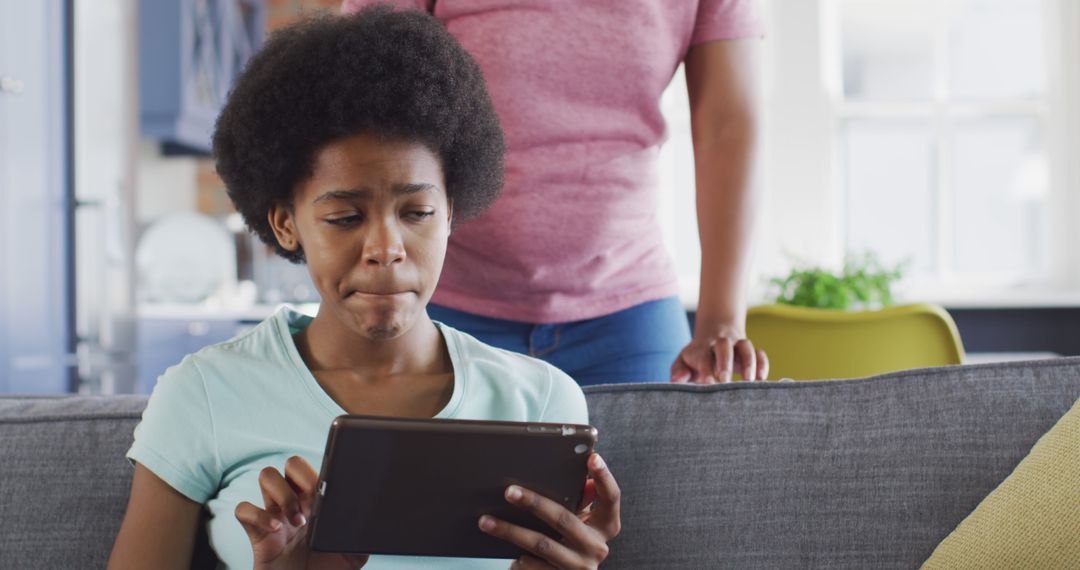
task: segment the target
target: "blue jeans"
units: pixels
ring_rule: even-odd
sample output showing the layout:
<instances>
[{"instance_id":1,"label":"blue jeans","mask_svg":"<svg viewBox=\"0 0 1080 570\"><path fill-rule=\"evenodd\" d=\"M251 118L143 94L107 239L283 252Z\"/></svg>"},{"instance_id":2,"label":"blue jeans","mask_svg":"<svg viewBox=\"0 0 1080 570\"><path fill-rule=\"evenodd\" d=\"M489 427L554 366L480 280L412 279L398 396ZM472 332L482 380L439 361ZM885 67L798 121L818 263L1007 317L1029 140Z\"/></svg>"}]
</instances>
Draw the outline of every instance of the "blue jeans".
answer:
<instances>
[{"instance_id":1,"label":"blue jeans","mask_svg":"<svg viewBox=\"0 0 1080 570\"><path fill-rule=\"evenodd\" d=\"M427 307L430 318L465 332L490 345L539 358L561 369L582 385L641 382L667 382L670 378L670 368L679 352L689 343L691 336L687 316L678 298L672 297L645 303L598 318L554 324L537 324L484 317L432 304Z\"/></svg>"}]
</instances>

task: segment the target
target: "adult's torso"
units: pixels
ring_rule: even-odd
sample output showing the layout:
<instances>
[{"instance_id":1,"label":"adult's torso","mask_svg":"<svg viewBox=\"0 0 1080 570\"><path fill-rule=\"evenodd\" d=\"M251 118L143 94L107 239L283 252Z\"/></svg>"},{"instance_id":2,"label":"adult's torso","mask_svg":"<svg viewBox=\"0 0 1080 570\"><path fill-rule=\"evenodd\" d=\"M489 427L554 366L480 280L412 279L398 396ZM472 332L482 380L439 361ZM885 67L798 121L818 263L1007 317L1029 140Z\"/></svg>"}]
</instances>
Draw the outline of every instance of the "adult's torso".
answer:
<instances>
[{"instance_id":1,"label":"adult's torso","mask_svg":"<svg viewBox=\"0 0 1080 570\"><path fill-rule=\"evenodd\" d=\"M505 183L500 198L487 212L455 229L433 302L479 315L530 322L560 322L595 317L676 293L678 288L656 217L656 161L665 130L659 98L692 44L758 34L754 0L392 0L398 7L430 10L480 64L507 140ZM343 10L348 13L381 0L345 0Z\"/></svg>"},{"instance_id":2,"label":"adult's torso","mask_svg":"<svg viewBox=\"0 0 1080 570\"><path fill-rule=\"evenodd\" d=\"M688 47L697 12L697 1L643 0L592 1L574 0L437 0L432 11L480 64L505 132L507 144L505 182L501 197L489 211L455 230L434 302L486 316L533 322L555 322L594 317L675 292L675 280L655 215L655 162L665 129L658 101Z\"/></svg>"}]
</instances>

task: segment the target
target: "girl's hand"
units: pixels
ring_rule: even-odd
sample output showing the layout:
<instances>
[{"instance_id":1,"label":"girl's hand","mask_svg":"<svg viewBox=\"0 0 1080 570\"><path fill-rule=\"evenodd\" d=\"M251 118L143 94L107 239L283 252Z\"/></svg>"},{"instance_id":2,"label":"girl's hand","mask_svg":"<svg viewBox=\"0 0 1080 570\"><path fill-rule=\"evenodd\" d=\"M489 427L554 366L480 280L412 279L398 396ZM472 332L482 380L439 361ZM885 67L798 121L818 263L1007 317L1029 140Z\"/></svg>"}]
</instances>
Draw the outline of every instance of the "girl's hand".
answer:
<instances>
[{"instance_id":1,"label":"girl's hand","mask_svg":"<svg viewBox=\"0 0 1080 570\"><path fill-rule=\"evenodd\" d=\"M756 349L740 327L720 325L716 327L697 327L693 339L680 353L671 367L671 383L699 383L706 384L731 382L733 371L738 371L746 381L764 381L768 378L769 365L766 353L760 349ZM703 329L711 332L699 332Z\"/></svg>"},{"instance_id":2,"label":"girl's hand","mask_svg":"<svg viewBox=\"0 0 1080 570\"><path fill-rule=\"evenodd\" d=\"M620 509L620 491L616 481L599 455L594 453L589 459L588 468L592 479L586 483L586 490L581 507L576 515L558 503L529 490L516 486L508 487L504 496L509 502L532 513L562 535L562 541L556 541L543 534L485 515L479 519L480 530L512 543L529 553L516 560L511 569L549 569L554 568L595 569L606 559L609 551L607 543L619 533L621 528Z\"/></svg>"},{"instance_id":3,"label":"girl's hand","mask_svg":"<svg viewBox=\"0 0 1080 570\"><path fill-rule=\"evenodd\" d=\"M284 475L273 467L267 467L260 472L259 481L265 508L261 509L249 502L240 502L235 511L235 515L249 536L254 556L254 568L259 569L301 569L354 570L366 564L368 556L315 553L311 551L307 544L308 527L307 522L315 496L318 474L307 461L297 455L287 459Z\"/></svg>"}]
</instances>

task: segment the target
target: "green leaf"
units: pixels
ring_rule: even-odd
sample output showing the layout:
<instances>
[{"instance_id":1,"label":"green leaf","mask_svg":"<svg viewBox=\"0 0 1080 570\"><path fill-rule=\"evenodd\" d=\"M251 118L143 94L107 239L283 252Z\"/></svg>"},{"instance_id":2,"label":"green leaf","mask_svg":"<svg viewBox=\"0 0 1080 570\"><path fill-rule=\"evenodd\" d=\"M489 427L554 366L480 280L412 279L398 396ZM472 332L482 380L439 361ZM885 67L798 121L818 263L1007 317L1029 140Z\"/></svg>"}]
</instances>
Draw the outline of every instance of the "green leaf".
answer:
<instances>
[{"instance_id":1,"label":"green leaf","mask_svg":"<svg viewBox=\"0 0 1080 570\"><path fill-rule=\"evenodd\" d=\"M863 308L873 308L875 304L886 306L893 304L892 285L902 278L910 262L906 260L891 268L884 267L874 252L864 252L859 255L849 253L845 258L842 271L838 274L821 267L800 267L795 264L787 276L770 278L768 282L773 291L774 303L818 308L847 309L858 303Z\"/></svg>"}]
</instances>

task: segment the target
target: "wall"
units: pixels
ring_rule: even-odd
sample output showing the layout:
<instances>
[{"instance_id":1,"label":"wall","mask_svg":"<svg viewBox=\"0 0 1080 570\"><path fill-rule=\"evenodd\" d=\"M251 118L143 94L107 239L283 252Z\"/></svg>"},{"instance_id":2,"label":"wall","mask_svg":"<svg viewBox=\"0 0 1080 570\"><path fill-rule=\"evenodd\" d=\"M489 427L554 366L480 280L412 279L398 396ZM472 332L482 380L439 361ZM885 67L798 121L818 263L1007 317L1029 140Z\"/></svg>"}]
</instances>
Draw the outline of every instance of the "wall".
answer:
<instances>
[{"instance_id":1,"label":"wall","mask_svg":"<svg viewBox=\"0 0 1080 570\"><path fill-rule=\"evenodd\" d=\"M76 319L79 336L79 376L92 381L81 389L90 391L129 392L134 382L134 256L136 195L138 94L137 83L136 0L117 0L102 3L95 0L76 0L74 36L75 188L79 206L76 211Z\"/></svg>"}]
</instances>

